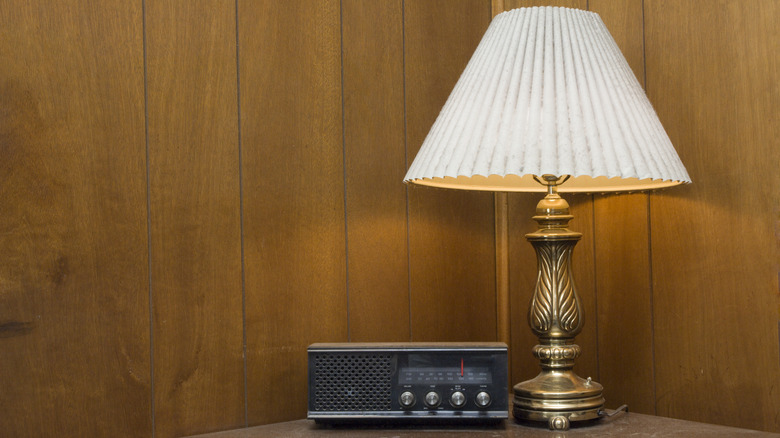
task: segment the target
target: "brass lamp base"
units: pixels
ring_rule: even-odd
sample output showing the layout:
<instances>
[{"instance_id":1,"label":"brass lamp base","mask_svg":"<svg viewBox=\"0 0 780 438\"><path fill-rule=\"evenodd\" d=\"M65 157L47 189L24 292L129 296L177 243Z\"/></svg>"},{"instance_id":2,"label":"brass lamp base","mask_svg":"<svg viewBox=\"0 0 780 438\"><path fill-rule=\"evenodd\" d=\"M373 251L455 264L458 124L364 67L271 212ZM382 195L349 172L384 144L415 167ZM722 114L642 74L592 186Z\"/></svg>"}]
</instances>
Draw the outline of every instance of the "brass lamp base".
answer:
<instances>
[{"instance_id":1,"label":"brass lamp base","mask_svg":"<svg viewBox=\"0 0 780 438\"><path fill-rule=\"evenodd\" d=\"M513 414L516 419L521 420L546 422L551 430L568 430L570 422L597 419L605 401L602 395L603 387L599 384L588 379L582 379L570 370L564 371L547 370L542 372L534 379L522 382L514 386Z\"/></svg>"},{"instance_id":2,"label":"brass lamp base","mask_svg":"<svg viewBox=\"0 0 780 438\"><path fill-rule=\"evenodd\" d=\"M518 420L545 421L553 430L567 430L571 422L598 418L600 410L605 402L602 396L603 386L589 379L582 379L572 371L575 360L581 353L580 347L573 342L575 337L582 329L584 322L581 306L571 272L571 252L582 234L566 229L571 218L568 203L557 194L557 186L569 178L546 175L535 179L548 187L547 196L538 203L533 219L539 223L539 230L525 235L536 251L538 262L538 277L528 314L528 322L533 333L539 338L540 344L534 347L533 354L540 361L541 373L533 379L514 385L514 403L513 414Z\"/></svg>"}]
</instances>

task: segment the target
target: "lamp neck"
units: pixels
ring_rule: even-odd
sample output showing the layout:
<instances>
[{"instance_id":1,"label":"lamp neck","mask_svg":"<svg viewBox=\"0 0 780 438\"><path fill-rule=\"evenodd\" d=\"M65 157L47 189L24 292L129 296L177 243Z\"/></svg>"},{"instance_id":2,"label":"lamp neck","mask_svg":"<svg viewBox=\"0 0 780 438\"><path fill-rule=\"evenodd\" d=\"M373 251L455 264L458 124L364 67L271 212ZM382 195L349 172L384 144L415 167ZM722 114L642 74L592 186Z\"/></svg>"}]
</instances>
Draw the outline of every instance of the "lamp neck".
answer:
<instances>
[{"instance_id":1,"label":"lamp neck","mask_svg":"<svg viewBox=\"0 0 780 438\"><path fill-rule=\"evenodd\" d=\"M543 175L541 178L534 176L534 179L547 187L547 195L537 204L536 211L536 215L532 218L539 223L540 229L566 229L569 221L574 217L570 215L569 206L566 200L560 197L557 192L557 186L568 180L569 175L559 177L552 175Z\"/></svg>"}]
</instances>

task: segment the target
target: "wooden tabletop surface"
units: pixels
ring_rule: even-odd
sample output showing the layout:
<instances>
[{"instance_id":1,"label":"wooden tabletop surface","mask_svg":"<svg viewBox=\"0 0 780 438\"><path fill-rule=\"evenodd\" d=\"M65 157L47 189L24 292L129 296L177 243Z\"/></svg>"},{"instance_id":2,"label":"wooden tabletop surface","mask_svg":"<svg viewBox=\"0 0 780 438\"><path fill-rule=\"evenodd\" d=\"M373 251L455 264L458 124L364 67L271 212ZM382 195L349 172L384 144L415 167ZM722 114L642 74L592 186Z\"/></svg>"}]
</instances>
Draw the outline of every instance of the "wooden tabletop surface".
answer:
<instances>
[{"instance_id":1,"label":"wooden tabletop surface","mask_svg":"<svg viewBox=\"0 0 780 438\"><path fill-rule=\"evenodd\" d=\"M780 437L780 434L728 427L633 413L625 413L584 425L575 423L571 429L564 432L550 431L545 425L519 424L511 418L496 425L470 426L346 426L337 427L317 425L312 420L300 420L201 435L198 438L255 438L276 437L309 438L338 436L343 437L382 437L403 438L465 436L500 438L526 437L530 438L541 437L547 438L570 437L607 437L611 436L712 438L753 437Z\"/></svg>"}]
</instances>

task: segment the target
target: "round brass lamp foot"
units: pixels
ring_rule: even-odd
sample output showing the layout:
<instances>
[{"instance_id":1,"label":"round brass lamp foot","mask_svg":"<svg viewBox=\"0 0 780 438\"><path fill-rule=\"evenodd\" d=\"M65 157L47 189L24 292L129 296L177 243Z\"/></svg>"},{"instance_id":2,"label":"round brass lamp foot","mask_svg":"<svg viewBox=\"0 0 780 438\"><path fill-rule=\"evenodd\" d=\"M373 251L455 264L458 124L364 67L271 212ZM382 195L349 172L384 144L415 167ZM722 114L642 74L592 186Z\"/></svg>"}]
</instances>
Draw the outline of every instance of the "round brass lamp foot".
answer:
<instances>
[{"instance_id":1,"label":"round brass lamp foot","mask_svg":"<svg viewBox=\"0 0 780 438\"><path fill-rule=\"evenodd\" d=\"M571 422L591 420L599 417L599 412L605 403L602 395L603 387L599 384L588 379L582 379L570 370L544 370L534 379L522 382L514 386L513 414L516 419L527 421L546 422L551 430L567 430Z\"/></svg>"}]
</instances>

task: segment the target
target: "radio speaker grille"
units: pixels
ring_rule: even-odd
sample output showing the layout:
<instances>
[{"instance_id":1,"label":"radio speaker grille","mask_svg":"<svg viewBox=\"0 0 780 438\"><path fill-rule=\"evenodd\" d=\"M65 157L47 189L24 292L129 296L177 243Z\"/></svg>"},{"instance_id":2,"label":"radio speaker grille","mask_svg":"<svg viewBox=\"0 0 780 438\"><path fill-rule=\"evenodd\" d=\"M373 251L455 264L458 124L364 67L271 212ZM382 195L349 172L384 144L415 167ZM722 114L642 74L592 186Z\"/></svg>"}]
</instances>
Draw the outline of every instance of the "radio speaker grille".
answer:
<instances>
[{"instance_id":1,"label":"radio speaker grille","mask_svg":"<svg viewBox=\"0 0 780 438\"><path fill-rule=\"evenodd\" d=\"M342 353L338 354L317 354L314 359L314 411L382 411L391 409L392 367L392 356L388 354L357 354Z\"/></svg>"}]
</instances>

